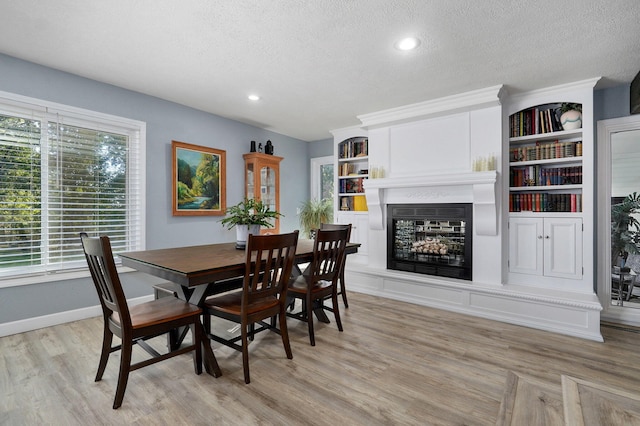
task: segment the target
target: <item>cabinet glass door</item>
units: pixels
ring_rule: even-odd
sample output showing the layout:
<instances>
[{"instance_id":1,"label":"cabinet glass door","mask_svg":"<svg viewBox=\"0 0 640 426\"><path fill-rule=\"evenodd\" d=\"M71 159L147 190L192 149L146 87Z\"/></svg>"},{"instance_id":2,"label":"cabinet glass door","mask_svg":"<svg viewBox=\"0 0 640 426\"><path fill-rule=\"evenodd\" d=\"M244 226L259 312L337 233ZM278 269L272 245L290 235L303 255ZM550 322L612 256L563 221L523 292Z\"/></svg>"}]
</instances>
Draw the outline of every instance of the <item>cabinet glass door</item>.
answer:
<instances>
[{"instance_id":1,"label":"cabinet glass door","mask_svg":"<svg viewBox=\"0 0 640 426\"><path fill-rule=\"evenodd\" d=\"M276 200L276 172L272 167L265 166L260 169L261 177L260 182L261 186L260 191L260 198L263 203L268 206L270 210L277 211ZM270 222L275 225L275 220L271 220Z\"/></svg>"},{"instance_id":2,"label":"cabinet glass door","mask_svg":"<svg viewBox=\"0 0 640 426\"><path fill-rule=\"evenodd\" d=\"M246 167L246 171L247 175L245 181L247 186L245 195L247 199L253 199L255 191L254 168L254 163L247 163Z\"/></svg>"}]
</instances>

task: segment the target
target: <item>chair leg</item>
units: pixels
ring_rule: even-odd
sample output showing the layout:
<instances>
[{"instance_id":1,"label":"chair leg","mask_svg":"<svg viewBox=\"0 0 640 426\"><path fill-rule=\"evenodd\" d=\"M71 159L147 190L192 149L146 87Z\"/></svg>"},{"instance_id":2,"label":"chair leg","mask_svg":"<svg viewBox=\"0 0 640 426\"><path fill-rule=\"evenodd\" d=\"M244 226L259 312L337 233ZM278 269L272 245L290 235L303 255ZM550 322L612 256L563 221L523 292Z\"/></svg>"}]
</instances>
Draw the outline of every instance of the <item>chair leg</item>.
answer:
<instances>
[{"instance_id":1,"label":"chair leg","mask_svg":"<svg viewBox=\"0 0 640 426\"><path fill-rule=\"evenodd\" d=\"M133 342L129 339L124 339L123 337L121 349L121 357L120 368L113 409L116 409L120 407L122 403L128 380L130 369Z\"/></svg>"},{"instance_id":2,"label":"chair leg","mask_svg":"<svg viewBox=\"0 0 640 426\"><path fill-rule=\"evenodd\" d=\"M249 327L249 337L248 337L250 341L253 341L254 339L255 323L251 323Z\"/></svg>"},{"instance_id":3,"label":"chair leg","mask_svg":"<svg viewBox=\"0 0 640 426\"><path fill-rule=\"evenodd\" d=\"M113 333L109 330L108 325L108 320L105 320L104 325L103 342L100 359L97 373L95 379L96 382L101 380L105 370L108 360L110 353L113 337Z\"/></svg>"},{"instance_id":4,"label":"chair leg","mask_svg":"<svg viewBox=\"0 0 640 426\"><path fill-rule=\"evenodd\" d=\"M202 372L202 332L200 324L195 323L190 325L193 341L195 347L193 355L193 359L195 372L199 376Z\"/></svg>"},{"instance_id":5,"label":"chair leg","mask_svg":"<svg viewBox=\"0 0 640 426\"><path fill-rule=\"evenodd\" d=\"M248 347L247 324L242 324L241 327L242 351L243 367L245 383L248 384L250 383L249 364L248 355L249 357L248 351Z\"/></svg>"},{"instance_id":6,"label":"chair leg","mask_svg":"<svg viewBox=\"0 0 640 426\"><path fill-rule=\"evenodd\" d=\"M339 331L343 332L343 329L339 312L338 302L337 293L334 292L332 296L333 310L334 315Z\"/></svg>"},{"instance_id":7,"label":"chair leg","mask_svg":"<svg viewBox=\"0 0 640 426\"><path fill-rule=\"evenodd\" d=\"M344 272L342 272L339 279L340 283L340 291L345 308L349 309L347 298L345 284L344 276Z\"/></svg>"},{"instance_id":8,"label":"chair leg","mask_svg":"<svg viewBox=\"0 0 640 426\"><path fill-rule=\"evenodd\" d=\"M313 314L312 309L313 305L309 295L307 296L306 305L306 316L308 325L308 329L310 341L311 346L315 346L314 326L313 323Z\"/></svg>"},{"instance_id":9,"label":"chair leg","mask_svg":"<svg viewBox=\"0 0 640 426\"><path fill-rule=\"evenodd\" d=\"M279 315L280 328L280 332L285 350L288 359L292 359L292 353L289 340L287 324L286 319L286 311L287 307L284 305ZM275 317L271 318L275 321Z\"/></svg>"}]
</instances>

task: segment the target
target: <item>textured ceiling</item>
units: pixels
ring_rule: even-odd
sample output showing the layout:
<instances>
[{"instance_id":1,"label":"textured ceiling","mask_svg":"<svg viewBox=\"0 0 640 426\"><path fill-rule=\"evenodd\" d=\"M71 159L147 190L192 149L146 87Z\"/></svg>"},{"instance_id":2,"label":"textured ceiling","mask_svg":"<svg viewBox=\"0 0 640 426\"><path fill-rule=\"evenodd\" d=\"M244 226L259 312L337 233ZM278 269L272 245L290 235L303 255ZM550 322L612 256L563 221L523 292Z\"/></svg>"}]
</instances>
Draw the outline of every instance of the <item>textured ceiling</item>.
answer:
<instances>
[{"instance_id":1,"label":"textured ceiling","mask_svg":"<svg viewBox=\"0 0 640 426\"><path fill-rule=\"evenodd\" d=\"M640 69L640 1L636 0L508 0L233 0L56 0L0 0L0 52L81 76L162 98L307 141L330 138L330 130L359 124L355 116L504 83L511 93L602 76L598 89L630 82ZM406 35L416 35L423 41L417 51L408 53L395 50L392 43ZM257 93L263 98L255 104L247 100L248 93Z\"/></svg>"}]
</instances>

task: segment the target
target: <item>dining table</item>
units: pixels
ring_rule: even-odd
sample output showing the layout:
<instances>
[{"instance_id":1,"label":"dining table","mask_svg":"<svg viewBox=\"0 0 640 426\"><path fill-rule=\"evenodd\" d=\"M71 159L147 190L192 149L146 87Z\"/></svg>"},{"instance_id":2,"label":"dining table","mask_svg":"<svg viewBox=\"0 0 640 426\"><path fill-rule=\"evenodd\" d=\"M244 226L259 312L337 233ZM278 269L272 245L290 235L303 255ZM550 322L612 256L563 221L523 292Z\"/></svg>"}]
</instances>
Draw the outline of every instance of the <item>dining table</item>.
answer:
<instances>
[{"instance_id":1,"label":"dining table","mask_svg":"<svg viewBox=\"0 0 640 426\"><path fill-rule=\"evenodd\" d=\"M241 288L246 262L245 250L236 248L236 242L154 249L119 253L122 265L175 283L178 297L200 307L208 296ZM313 258L314 241L310 239L299 239L297 243L293 276L301 274L300 265L311 262ZM205 371L218 378L221 372L212 350L208 336L204 337L202 347ZM345 249L346 255L356 253L360 244L349 242ZM329 322L322 308L313 310L320 321Z\"/></svg>"}]
</instances>

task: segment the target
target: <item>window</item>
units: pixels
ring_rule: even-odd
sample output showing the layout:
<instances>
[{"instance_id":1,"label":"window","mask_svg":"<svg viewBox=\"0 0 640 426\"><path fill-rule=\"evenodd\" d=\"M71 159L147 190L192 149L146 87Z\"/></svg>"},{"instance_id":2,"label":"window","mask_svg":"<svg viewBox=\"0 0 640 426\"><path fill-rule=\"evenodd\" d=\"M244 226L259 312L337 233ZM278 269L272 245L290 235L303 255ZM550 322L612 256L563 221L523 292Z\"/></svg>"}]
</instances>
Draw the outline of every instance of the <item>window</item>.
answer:
<instances>
[{"instance_id":1,"label":"window","mask_svg":"<svg viewBox=\"0 0 640 426\"><path fill-rule=\"evenodd\" d=\"M144 167L145 123L49 103L0 92L0 279L0 287L14 284L12 279L20 279L20 284L34 281L34 275L40 281L45 277L86 267L78 233L85 231L92 235L105 234L110 236L114 253L144 248Z\"/></svg>"},{"instance_id":2,"label":"window","mask_svg":"<svg viewBox=\"0 0 640 426\"><path fill-rule=\"evenodd\" d=\"M325 157L317 157L311 159L311 199L329 199L333 204L334 188L334 171L333 156L327 156Z\"/></svg>"}]
</instances>

